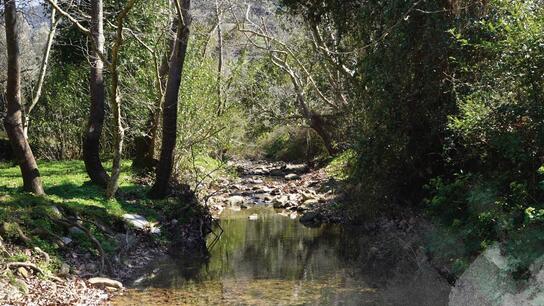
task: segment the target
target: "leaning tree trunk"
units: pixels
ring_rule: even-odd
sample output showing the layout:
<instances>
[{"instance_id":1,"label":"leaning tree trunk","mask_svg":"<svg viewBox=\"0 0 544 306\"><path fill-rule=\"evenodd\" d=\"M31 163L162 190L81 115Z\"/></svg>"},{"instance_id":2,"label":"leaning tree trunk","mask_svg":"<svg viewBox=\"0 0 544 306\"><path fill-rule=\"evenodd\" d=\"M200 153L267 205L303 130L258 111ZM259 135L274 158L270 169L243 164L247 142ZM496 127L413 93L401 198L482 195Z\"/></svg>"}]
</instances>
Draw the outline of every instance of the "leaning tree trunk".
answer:
<instances>
[{"instance_id":1,"label":"leaning tree trunk","mask_svg":"<svg viewBox=\"0 0 544 306\"><path fill-rule=\"evenodd\" d=\"M103 70L104 64L99 54L104 52L103 15L103 0L91 0L91 34L94 40L91 52L91 64L90 87L91 106L89 119L86 132L83 143L83 157L87 173L93 183L105 188L107 186L109 179L108 175L104 168L100 159L100 139L102 132L105 115L105 90Z\"/></svg>"},{"instance_id":2,"label":"leaning tree trunk","mask_svg":"<svg viewBox=\"0 0 544 306\"><path fill-rule=\"evenodd\" d=\"M337 151L332 142L332 138L323 119L321 115L309 109L309 108L306 104L303 90L293 72L289 74L295 89L296 95L296 103L299 110L306 120L308 121L310 128L312 128L322 140L325 147L330 156L333 156L337 154Z\"/></svg>"},{"instance_id":3,"label":"leaning tree trunk","mask_svg":"<svg viewBox=\"0 0 544 306\"><path fill-rule=\"evenodd\" d=\"M309 124L312 129L317 133L322 140L325 147L330 156L335 156L338 152L334 146L332 142L332 138L329 131L327 126L321 115L314 113L312 113L309 119L310 123Z\"/></svg>"},{"instance_id":4,"label":"leaning tree trunk","mask_svg":"<svg viewBox=\"0 0 544 306\"><path fill-rule=\"evenodd\" d=\"M7 134L14 152L15 157L21 169L25 191L31 192L39 195L44 194L44 192L35 158L24 134L22 121L21 88L19 36L18 21L15 0L4 0L5 8L4 12L5 18L5 26L8 62L8 74L6 98L7 102L7 112L4 123Z\"/></svg>"},{"instance_id":5,"label":"leaning tree trunk","mask_svg":"<svg viewBox=\"0 0 544 306\"><path fill-rule=\"evenodd\" d=\"M157 167L155 183L148 195L153 198L163 198L168 194L169 181L172 173L174 154L177 136L177 122L178 100L180 85L187 48L190 31L191 16L189 14L190 4L190 0L182 0L182 16L178 16L178 22L181 24L178 26L174 48L170 62L169 72L164 103L163 116L163 124L161 153L159 163Z\"/></svg>"}]
</instances>

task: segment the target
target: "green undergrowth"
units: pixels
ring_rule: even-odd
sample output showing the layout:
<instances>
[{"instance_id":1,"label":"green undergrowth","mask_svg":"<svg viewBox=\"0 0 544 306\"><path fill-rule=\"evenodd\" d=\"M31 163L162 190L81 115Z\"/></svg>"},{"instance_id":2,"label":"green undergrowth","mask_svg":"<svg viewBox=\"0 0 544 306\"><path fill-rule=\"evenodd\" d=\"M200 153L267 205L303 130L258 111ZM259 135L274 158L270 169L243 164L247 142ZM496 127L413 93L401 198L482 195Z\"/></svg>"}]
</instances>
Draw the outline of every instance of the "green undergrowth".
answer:
<instances>
[{"instance_id":1,"label":"green undergrowth","mask_svg":"<svg viewBox=\"0 0 544 306\"><path fill-rule=\"evenodd\" d=\"M57 270L61 264L62 253L73 247L85 249L93 254L98 255L95 245L84 233L75 231L69 232L69 226L58 221L61 213L64 219L76 216L83 220L82 225L89 229L93 236L100 241L107 254L116 251L117 243L112 234L127 231L122 220L122 214L131 213L143 215L150 221L159 221L170 211L174 211L177 204L177 199L157 200L147 199L146 194L149 187L137 184L133 178L130 162L123 162L119 193L115 199L106 199L103 189L89 183L83 162L79 161L63 161L61 162L38 162L46 196L37 196L22 191L22 181L19 168L8 164L0 164L0 236L9 243L19 245L21 249L39 247L53 257L50 265L41 268L51 271ZM25 261L29 259L23 254L14 254L15 258L3 258L0 254L0 261ZM68 247L62 245L59 241L63 236L73 240ZM186 210L186 216L191 214Z\"/></svg>"},{"instance_id":2,"label":"green undergrowth","mask_svg":"<svg viewBox=\"0 0 544 306\"><path fill-rule=\"evenodd\" d=\"M352 150L347 150L332 159L325 168L326 173L337 180L343 181L348 179L350 175L350 171L351 171L355 156L355 152Z\"/></svg>"}]
</instances>

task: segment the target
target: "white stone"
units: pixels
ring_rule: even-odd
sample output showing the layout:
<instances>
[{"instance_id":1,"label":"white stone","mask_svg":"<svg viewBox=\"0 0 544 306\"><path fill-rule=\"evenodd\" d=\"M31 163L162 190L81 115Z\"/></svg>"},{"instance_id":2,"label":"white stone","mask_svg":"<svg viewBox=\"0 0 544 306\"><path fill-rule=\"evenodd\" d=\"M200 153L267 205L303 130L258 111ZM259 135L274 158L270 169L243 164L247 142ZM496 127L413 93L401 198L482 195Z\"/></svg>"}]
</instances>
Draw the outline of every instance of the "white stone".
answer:
<instances>
[{"instance_id":1,"label":"white stone","mask_svg":"<svg viewBox=\"0 0 544 306\"><path fill-rule=\"evenodd\" d=\"M122 216L126 223L127 223L138 229L145 229L146 227L150 227L150 224L145 217L135 214L125 214Z\"/></svg>"},{"instance_id":2,"label":"white stone","mask_svg":"<svg viewBox=\"0 0 544 306\"><path fill-rule=\"evenodd\" d=\"M245 198L242 196L232 196L227 199L228 204L232 206L239 205L245 202Z\"/></svg>"},{"instance_id":3,"label":"white stone","mask_svg":"<svg viewBox=\"0 0 544 306\"><path fill-rule=\"evenodd\" d=\"M72 243L73 240L71 238L67 237L61 237L61 240L64 245L70 245L68 244Z\"/></svg>"},{"instance_id":4,"label":"white stone","mask_svg":"<svg viewBox=\"0 0 544 306\"><path fill-rule=\"evenodd\" d=\"M293 173L286 175L284 178L287 180L295 180L300 178L300 176L294 173Z\"/></svg>"},{"instance_id":5,"label":"white stone","mask_svg":"<svg viewBox=\"0 0 544 306\"><path fill-rule=\"evenodd\" d=\"M99 277L95 277L88 280L88 282L92 285L98 287L111 287L119 289L123 289L123 285L121 282L107 278Z\"/></svg>"}]
</instances>

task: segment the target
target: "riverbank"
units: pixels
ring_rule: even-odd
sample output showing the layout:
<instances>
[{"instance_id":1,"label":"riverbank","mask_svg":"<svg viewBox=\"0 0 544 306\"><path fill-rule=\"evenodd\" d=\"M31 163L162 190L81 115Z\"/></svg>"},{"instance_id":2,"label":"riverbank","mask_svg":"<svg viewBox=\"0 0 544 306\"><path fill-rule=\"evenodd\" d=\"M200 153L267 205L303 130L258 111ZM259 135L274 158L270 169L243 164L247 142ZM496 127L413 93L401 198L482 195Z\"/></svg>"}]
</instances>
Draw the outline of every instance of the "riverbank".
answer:
<instances>
[{"instance_id":1,"label":"riverbank","mask_svg":"<svg viewBox=\"0 0 544 306\"><path fill-rule=\"evenodd\" d=\"M420 218L379 219L373 222L355 225L341 209L341 185L322 169L311 169L303 165L281 163L238 161L229 165L238 171L238 176L223 177L204 191L203 198L219 221L215 228L219 238L212 234L208 240L210 256L201 262L178 256L164 258L150 265L145 273L131 284L131 288L113 300L114 305L199 304L294 304L325 305L334 303L350 305L447 305L451 286L433 266L423 247L424 223ZM307 218L311 215L319 215L319 218Z\"/></svg>"},{"instance_id":2,"label":"riverbank","mask_svg":"<svg viewBox=\"0 0 544 306\"><path fill-rule=\"evenodd\" d=\"M130 163L123 163L123 168L119 193L115 200L106 200L101 189L88 184L83 163L78 161L39 163L47 196L37 196L20 192L21 182L17 168L10 165L0 165L0 264L2 271L0 278L0 300L4 304L70 304L101 305L123 290L123 283L139 274L141 270L157 258L165 255L171 242L185 239L198 242L202 233L195 230L197 222L200 231L202 223L194 221L205 217L207 211L186 206L186 199L182 199L182 192L167 200L155 201L147 199L145 195L149 187L131 174ZM195 242L186 247L196 246ZM183 216L179 216L179 211L183 211Z\"/></svg>"}]
</instances>

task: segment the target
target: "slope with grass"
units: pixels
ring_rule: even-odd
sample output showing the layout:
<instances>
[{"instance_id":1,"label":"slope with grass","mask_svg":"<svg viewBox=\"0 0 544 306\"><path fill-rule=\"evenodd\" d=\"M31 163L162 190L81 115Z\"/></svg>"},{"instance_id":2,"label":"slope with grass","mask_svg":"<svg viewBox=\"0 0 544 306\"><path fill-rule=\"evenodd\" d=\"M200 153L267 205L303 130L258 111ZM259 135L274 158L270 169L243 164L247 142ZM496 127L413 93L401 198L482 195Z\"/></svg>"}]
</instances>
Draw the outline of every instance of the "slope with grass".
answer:
<instances>
[{"instance_id":1,"label":"slope with grass","mask_svg":"<svg viewBox=\"0 0 544 306\"><path fill-rule=\"evenodd\" d=\"M102 189L89 183L82 161L64 161L62 162L41 162L39 165L47 196L38 196L22 192L22 181L18 168L8 164L0 164L0 265L8 267L12 263L22 263L36 265L38 270L30 266L12 265L12 269L6 269L7 273L2 281L10 283L24 293L20 298L28 297L38 293L45 284L31 285L39 279L67 282L71 279L77 282L95 276L106 276L123 280L138 272L137 268L146 265L148 261L163 252L171 236L169 230L164 230L159 234L152 234L149 228L137 229L124 221L123 214L135 214L144 216L150 226L159 223L166 229L175 217L177 226L187 224L202 211L186 205L181 199L173 197L162 201L153 201L146 198L147 185L138 183L138 179L131 171L130 162L124 162L118 195L115 199L107 200ZM57 294L51 303L67 303L72 300L62 298L71 294ZM76 290L77 295L86 294L77 291L77 286L64 285L65 290ZM179 216L180 207L184 207L183 216ZM7 290L0 290L0 298L3 293L8 296ZM24 302L20 299L13 302Z\"/></svg>"}]
</instances>

